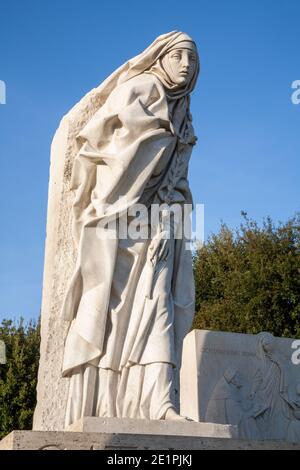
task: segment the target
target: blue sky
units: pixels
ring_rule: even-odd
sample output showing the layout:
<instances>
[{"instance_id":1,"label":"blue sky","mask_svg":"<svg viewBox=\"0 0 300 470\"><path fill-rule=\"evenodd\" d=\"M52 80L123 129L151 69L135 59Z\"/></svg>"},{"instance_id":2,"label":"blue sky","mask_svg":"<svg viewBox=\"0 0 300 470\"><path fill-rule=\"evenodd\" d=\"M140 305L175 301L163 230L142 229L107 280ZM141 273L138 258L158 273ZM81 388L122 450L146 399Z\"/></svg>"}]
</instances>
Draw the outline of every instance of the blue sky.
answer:
<instances>
[{"instance_id":1,"label":"blue sky","mask_svg":"<svg viewBox=\"0 0 300 470\"><path fill-rule=\"evenodd\" d=\"M268 214L276 221L285 220L299 209L300 137L300 107L291 103L291 83L300 78L300 0L191 0L187 2L175 0L121 1L106 2L99 0L0 0L0 79L7 83L7 105L0 105L0 151L2 180L0 185L1 223L0 318L11 317L37 318L40 311L48 183L50 142L61 118L85 93L98 84L119 65L145 48L157 35L176 29L188 32L197 42L201 58L201 74L192 102L195 129L199 139L190 165L190 181L195 201L205 204L205 234L217 231L222 220L234 227L241 222L240 211L244 210L259 222Z\"/></svg>"}]
</instances>

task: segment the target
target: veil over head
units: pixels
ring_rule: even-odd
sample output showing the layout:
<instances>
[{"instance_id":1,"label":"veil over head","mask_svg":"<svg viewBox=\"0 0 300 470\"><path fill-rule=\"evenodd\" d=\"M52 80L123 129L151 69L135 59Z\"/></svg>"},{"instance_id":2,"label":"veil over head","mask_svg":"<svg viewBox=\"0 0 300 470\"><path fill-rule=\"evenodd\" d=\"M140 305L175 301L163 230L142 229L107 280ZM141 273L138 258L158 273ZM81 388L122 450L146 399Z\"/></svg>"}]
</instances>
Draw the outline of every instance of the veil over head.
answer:
<instances>
[{"instance_id":1,"label":"veil over head","mask_svg":"<svg viewBox=\"0 0 300 470\"><path fill-rule=\"evenodd\" d=\"M109 76L96 88L91 91L86 97L87 100L84 106L88 107L88 101L93 102L92 110L88 119L83 126L78 127L78 132L76 142L78 151L85 140L85 133L89 122L93 116L106 102L111 93L121 85L133 78L144 73L153 74L160 80L165 89L166 95L169 100L170 115L172 116L172 124L180 138L189 133L190 125L192 118L189 110L190 100L189 95L194 89L199 74L200 64L196 45L190 36L185 33L178 31L173 31L168 33L158 36L145 50L122 65ZM195 71L191 79L185 85L181 86L172 82L165 69L162 64L162 60L167 53L177 48L188 48L194 51L196 55L196 64ZM72 177L71 187L76 186L74 174Z\"/></svg>"},{"instance_id":2,"label":"veil over head","mask_svg":"<svg viewBox=\"0 0 300 470\"><path fill-rule=\"evenodd\" d=\"M199 58L195 42L185 33L177 31L173 31L159 36L142 52L125 63L116 70L98 87L94 91L98 100L100 107L104 104L112 90L123 83L138 75L147 71L156 74L163 81L166 88L171 89L170 97L175 98L179 98L192 92L195 86L199 72ZM160 69L159 64L161 58L167 53L175 48L180 47L181 44L185 47L189 47L195 51L197 56L197 67L191 81L182 89L177 87L177 91L173 91L174 85L166 80L166 75L163 79L163 73Z\"/></svg>"},{"instance_id":3,"label":"veil over head","mask_svg":"<svg viewBox=\"0 0 300 470\"><path fill-rule=\"evenodd\" d=\"M264 345L265 341L272 342L274 341L274 337L271 333L267 332L260 332L257 336L257 355L259 359L264 360L265 360L266 356L266 353L264 349Z\"/></svg>"},{"instance_id":4,"label":"veil over head","mask_svg":"<svg viewBox=\"0 0 300 470\"><path fill-rule=\"evenodd\" d=\"M166 49L163 53L159 55L155 62L146 73L151 73L157 76L166 88L168 98L171 99L176 100L188 95L192 92L195 86L199 72L199 58L195 42L185 33L181 33ZM192 77L185 85L181 86L173 82L169 74L170 67L168 57L168 53L178 48L183 49L188 49L194 52L196 56L196 66L195 71Z\"/></svg>"}]
</instances>

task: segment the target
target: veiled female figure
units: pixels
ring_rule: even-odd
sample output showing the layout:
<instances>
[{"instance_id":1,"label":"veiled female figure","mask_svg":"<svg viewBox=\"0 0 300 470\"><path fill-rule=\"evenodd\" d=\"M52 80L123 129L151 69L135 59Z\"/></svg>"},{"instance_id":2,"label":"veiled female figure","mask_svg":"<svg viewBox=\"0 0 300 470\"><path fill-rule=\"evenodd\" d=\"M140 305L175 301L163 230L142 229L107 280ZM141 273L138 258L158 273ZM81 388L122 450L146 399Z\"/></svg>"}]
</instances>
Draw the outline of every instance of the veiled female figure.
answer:
<instances>
[{"instance_id":1,"label":"veiled female figure","mask_svg":"<svg viewBox=\"0 0 300 470\"><path fill-rule=\"evenodd\" d=\"M257 356L260 360L258 368L255 373L249 398L256 401L257 413L256 421L261 433L261 436L265 439L285 439L288 425L289 402L288 385L288 364L285 358L276 347L275 339L272 334L266 332L262 332L257 335Z\"/></svg>"},{"instance_id":2,"label":"veiled female figure","mask_svg":"<svg viewBox=\"0 0 300 470\"><path fill-rule=\"evenodd\" d=\"M120 237L116 227L109 229L110 237L101 237L98 230L117 216L119 222L126 212L130 222L136 204L143 204L149 217L153 204L175 204L179 207L192 203L187 177L189 157L196 140L191 121L189 96L195 85L199 69L199 61L195 42L187 35L180 32L172 32L159 37L142 53L118 69L97 90L101 103L100 107L78 135L80 148L74 163L72 181L75 197L73 207L73 233L78 246L78 260L63 306L63 317L70 322L64 353L63 376L70 377L70 383L65 426L84 416L121 417L149 419L180 419L176 403L175 393L176 373L180 365L183 338L190 329L194 313L194 287L191 254L186 245L186 239L176 237L178 227L168 209L162 211L151 237ZM142 217L145 226L149 228L149 218Z\"/></svg>"}]
</instances>

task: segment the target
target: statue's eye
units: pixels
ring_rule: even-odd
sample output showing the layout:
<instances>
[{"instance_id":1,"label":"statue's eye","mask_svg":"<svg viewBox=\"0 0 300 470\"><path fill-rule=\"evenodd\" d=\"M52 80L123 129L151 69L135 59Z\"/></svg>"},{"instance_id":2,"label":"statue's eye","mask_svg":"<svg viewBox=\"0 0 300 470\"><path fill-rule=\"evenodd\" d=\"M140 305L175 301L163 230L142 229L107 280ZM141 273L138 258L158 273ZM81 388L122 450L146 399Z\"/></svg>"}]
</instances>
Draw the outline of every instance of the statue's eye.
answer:
<instances>
[{"instance_id":1,"label":"statue's eye","mask_svg":"<svg viewBox=\"0 0 300 470\"><path fill-rule=\"evenodd\" d=\"M175 54L174 55L173 53L172 58L178 59L178 61L181 57L182 56L178 53Z\"/></svg>"}]
</instances>

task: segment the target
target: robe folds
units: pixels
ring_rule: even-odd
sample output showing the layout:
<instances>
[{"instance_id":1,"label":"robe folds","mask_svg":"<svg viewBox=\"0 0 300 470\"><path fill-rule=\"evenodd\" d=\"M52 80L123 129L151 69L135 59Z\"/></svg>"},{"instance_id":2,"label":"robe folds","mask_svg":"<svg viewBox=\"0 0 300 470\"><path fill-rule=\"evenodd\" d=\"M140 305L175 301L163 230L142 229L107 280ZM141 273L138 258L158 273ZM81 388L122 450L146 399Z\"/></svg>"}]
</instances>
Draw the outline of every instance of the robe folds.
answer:
<instances>
[{"instance_id":1,"label":"robe folds","mask_svg":"<svg viewBox=\"0 0 300 470\"><path fill-rule=\"evenodd\" d=\"M71 323L66 341L62 371L64 377L71 377L66 425L85 415L132 417L162 419L168 408L174 405L174 368L179 368L183 338L190 329L194 313L194 286L191 253L186 247L186 238L175 239L176 225L168 242L168 257L150 262L149 253L153 239L119 239L116 225L109 228L110 237L99 236L99 224L103 226L138 203L144 204L150 213L150 204L193 204L187 178L188 163L195 140L191 123L186 121L186 113L178 113L171 104L159 79L150 73L142 73L117 86L79 134L82 145L74 163L72 184L75 194L73 209L73 234L78 247L78 256L75 270L65 297L62 312L63 318ZM160 239L164 230L159 224L154 238Z\"/></svg>"}]
</instances>

